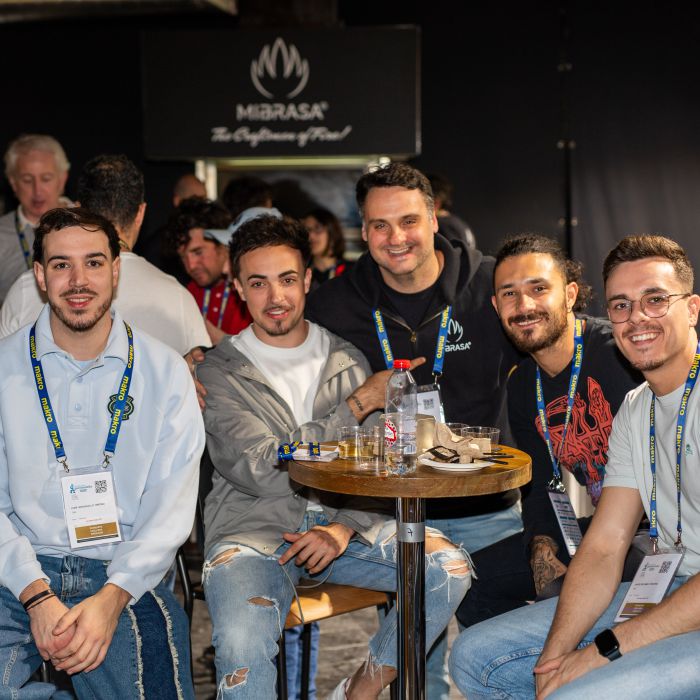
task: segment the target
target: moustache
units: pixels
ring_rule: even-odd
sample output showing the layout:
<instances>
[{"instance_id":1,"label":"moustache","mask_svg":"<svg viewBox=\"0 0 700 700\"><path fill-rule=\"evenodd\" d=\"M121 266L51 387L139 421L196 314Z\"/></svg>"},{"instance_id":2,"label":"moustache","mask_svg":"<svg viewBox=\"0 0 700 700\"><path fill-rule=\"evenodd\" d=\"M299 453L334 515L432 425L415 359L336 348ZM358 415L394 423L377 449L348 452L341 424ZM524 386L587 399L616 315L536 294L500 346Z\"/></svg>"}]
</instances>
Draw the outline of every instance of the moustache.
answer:
<instances>
[{"instance_id":1,"label":"moustache","mask_svg":"<svg viewBox=\"0 0 700 700\"><path fill-rule=\"evenodd\" d=\"M94 297L98 295L87 287L79 287L77 288L71 288L62 293L61 293L60 297L63 298L70 296L80 295Z\"/></svg>"},{"instance_id":2,"label":"moustache","mask_svg":"<svg viewBox=\"0 0 700 700\"><path fill-rule=\"evenodd\" d=\"M512 316L508 319L508 324L510 325L529 322L539 320L545 320L550 316L545 312L531 312L531 313Z\"/></svg>"}]
</instances>

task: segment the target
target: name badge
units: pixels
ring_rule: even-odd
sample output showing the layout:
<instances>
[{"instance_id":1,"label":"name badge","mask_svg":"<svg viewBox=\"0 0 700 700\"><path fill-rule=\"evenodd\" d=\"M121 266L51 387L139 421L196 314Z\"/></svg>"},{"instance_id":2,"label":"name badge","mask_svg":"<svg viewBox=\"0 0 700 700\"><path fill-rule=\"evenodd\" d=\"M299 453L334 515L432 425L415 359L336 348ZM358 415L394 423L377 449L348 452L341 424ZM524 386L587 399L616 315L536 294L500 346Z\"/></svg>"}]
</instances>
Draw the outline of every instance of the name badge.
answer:
<instances>
[{"instance_id":1,"label":"name badge","mask_svg":"<svg viewBox=\"0 0 700 700\"><path fill-rule=\"evenodd\" d=\"M553 490L549 488L548 493L553 508L565 543L570 556L574 555L582 539L582 535L575 512L568 495L562 485L561 489Z\"/></svg>"},{"instance_id":2,"label":"name badge","mask_svg":"<svg viewBox=\"0 0 700 700\"><path fill-rule=\"evenodd\" d=\"M121 542L122 538L118 517L112 470L97 466L80 469L73 469L60 478L63 498L64 516L68 531L71 549L78 549L90 546L96 546Z\"/></svg>"},{"instance_id":3,"label":"name badge","mask_svg":"<svg viewBox=\"0 0 700 700\"><path fill-rule=\"evenodd\" d=\"M674 578L684 556L684 550L673 550L666 552L662 552L645 556L639 567L617 614L614 622L622 622L638 615L653 607L663 600Z\"/></svg>"},{"instance_id":4,"label":"name badge","mask_svg":"<svg viewBox=\"0 0 700 700\"><path fill-rule=\"evenodd\" d=\"M431 415L438 422L444 423L445 419L439 386L436 384L418 385L417 400L417 412L422 414Z\"/></svg>"}]
</instances>

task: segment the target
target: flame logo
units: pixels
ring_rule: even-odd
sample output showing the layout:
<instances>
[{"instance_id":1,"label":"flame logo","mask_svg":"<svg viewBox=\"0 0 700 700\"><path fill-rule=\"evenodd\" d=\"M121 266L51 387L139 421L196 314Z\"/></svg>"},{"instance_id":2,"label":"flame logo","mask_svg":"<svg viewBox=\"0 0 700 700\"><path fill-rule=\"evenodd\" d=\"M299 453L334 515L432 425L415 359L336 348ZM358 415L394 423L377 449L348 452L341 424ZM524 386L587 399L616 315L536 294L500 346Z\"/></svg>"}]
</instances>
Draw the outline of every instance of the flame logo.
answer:
<instances>
[{"instance_id":1,"label":"flame logo","mask_svg":"<svg viewBox=\"0 0 700 700\"><path fill-rule=\"evenodd\" d=\"M463 332L463 328L460 323L455 320L456 319L451 318L449 323L448 334L448 343L455 344L460 342L462 338Z\"/></svg>"},{"instance_id":2,"label":"flame logo","mask_svg":"<svg viewBox=\"0 0 700 700\"><path fill-rule=\"evenodd\" d=\"M273 94L262 85L261 79L267 76L276 80L278 76L278 64L281 58L281 77L288 79L293 76L299 81L296 87L285 96L290 99L299 94L307 84L309 76L309 68L307 59L302 59L295 45L291 43L288 47L282 38L278 37L271 46L266 44L262 49L259 58L252 60L250 69L251 79L257 90L264 96L270 99L274 98Z\"/></svg>"}]
</instances>

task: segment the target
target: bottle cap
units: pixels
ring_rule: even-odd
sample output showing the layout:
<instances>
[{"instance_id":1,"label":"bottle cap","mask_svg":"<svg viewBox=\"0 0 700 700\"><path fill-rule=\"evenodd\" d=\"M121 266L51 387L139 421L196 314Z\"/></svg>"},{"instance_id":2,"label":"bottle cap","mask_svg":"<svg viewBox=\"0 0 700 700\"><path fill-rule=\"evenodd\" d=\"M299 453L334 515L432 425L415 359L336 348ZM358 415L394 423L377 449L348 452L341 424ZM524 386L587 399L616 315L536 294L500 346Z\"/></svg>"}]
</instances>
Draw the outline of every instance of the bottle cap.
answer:
<instances>
[{"instance_id":1,"label":"bottle cap","mask_svg":"<svg viewBox=\"0 0 700 700\"><path fill-rule=\"evenodd\" d=\"M393 369L401 369L410 370L410 360L402 359L395 359L393 365Z\"/></svg>"}]
</instances>

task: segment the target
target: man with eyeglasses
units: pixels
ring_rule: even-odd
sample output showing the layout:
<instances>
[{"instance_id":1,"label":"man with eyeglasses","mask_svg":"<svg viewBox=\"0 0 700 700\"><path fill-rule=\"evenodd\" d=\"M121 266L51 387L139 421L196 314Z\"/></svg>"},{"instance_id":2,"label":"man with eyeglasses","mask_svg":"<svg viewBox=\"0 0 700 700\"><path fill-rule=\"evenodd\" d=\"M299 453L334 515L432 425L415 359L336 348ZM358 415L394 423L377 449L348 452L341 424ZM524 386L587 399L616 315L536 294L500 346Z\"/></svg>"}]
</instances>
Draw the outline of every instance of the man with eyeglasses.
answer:
<instances>
[{"instance_id":1,"label":"man with eyeglasses","mask_svg":"<svg viewBox=\"0 0 700 700\"><path fill-rule=\"evenodd\" d=\"M613 423L603 492L591 525L571 563L560 597L522 608L469 628L455 644L451 661L452 676L470 700L482 698L554 698L568 700L593 697L637 698L647 696L660 700L700 698L700 674L696 671L700 648L700 438L699 393L693 391L700 363L700 348L695 328L700 310L700 296L693 293L693 271L684 250L674 242L661 236L633 236L623 239L607 256L603 269L607 306L615 341L632 366L643 372L646 382L628 394ZM651 525L648 551L633 582L620 584L623 561L643 511L647 513Z\"/></svg>"}]
</instances>

